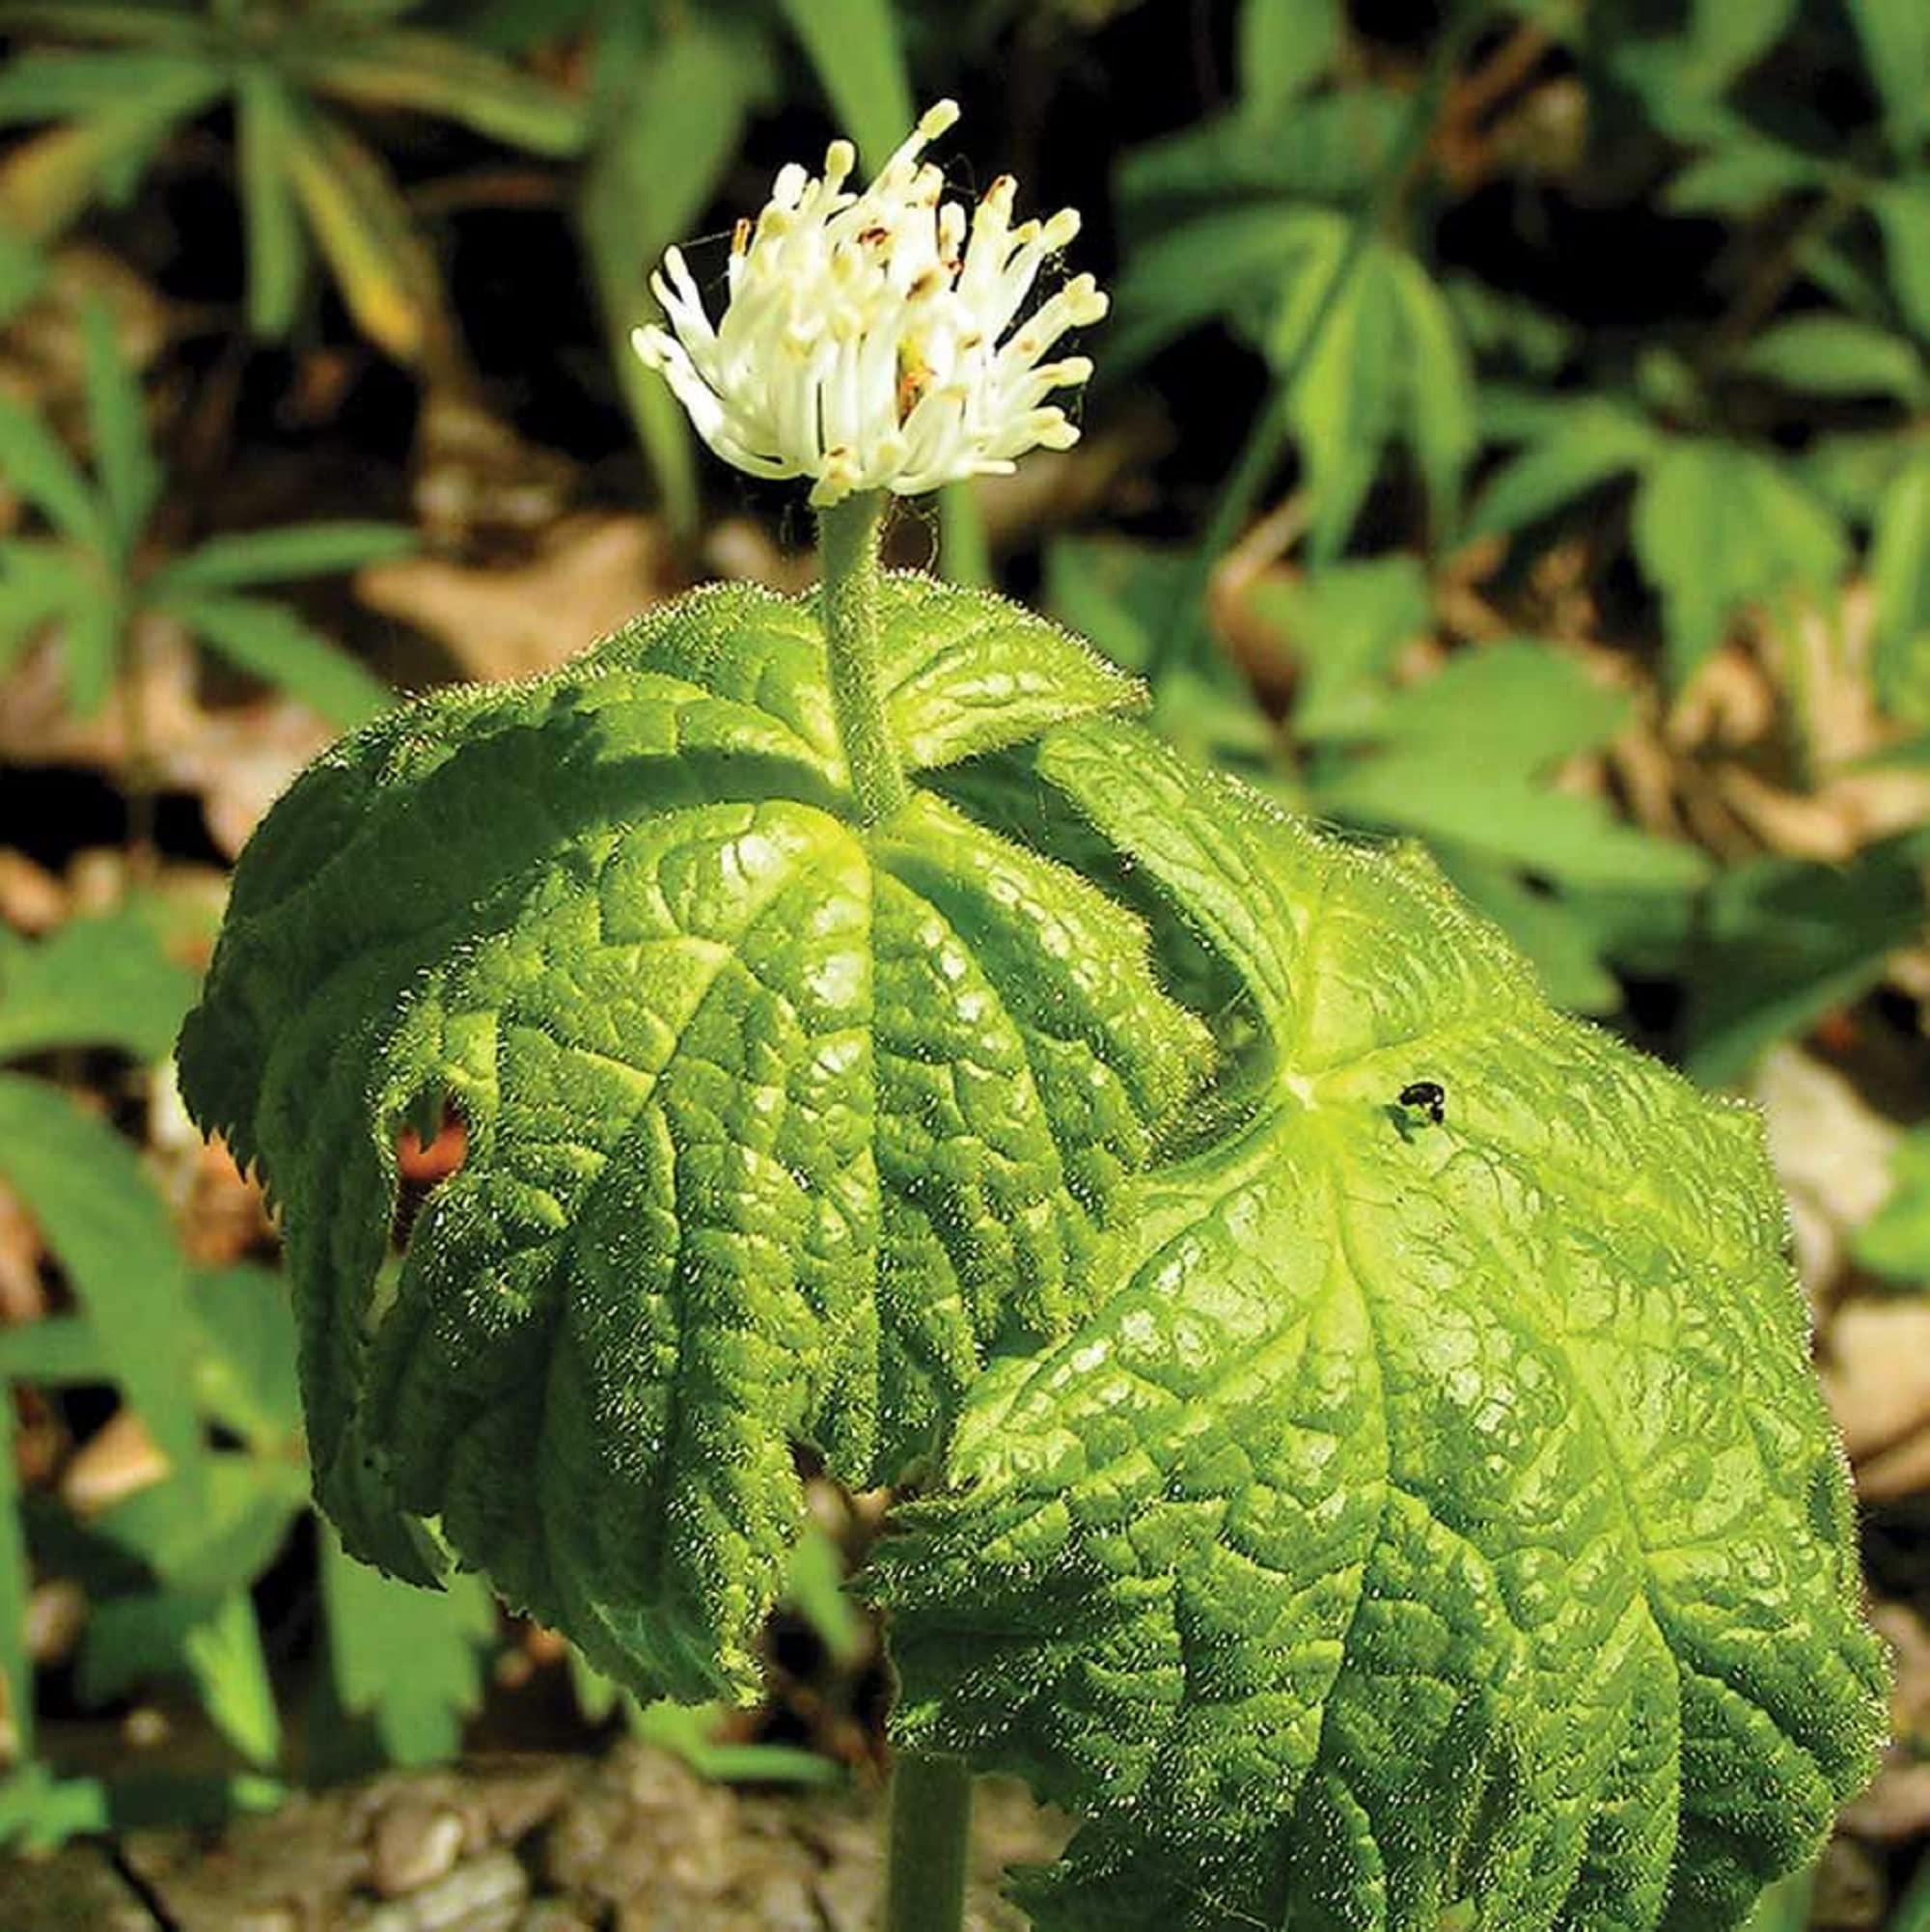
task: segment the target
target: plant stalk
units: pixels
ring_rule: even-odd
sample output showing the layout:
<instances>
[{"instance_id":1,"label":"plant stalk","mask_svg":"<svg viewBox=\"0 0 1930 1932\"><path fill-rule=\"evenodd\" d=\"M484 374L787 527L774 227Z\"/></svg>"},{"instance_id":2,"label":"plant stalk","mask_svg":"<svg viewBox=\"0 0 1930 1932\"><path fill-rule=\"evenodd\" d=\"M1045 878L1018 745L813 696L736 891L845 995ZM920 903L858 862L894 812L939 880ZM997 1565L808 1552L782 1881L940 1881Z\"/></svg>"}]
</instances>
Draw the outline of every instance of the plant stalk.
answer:
<instances>
[{"instance_id":1,"label":"plant stalk","mask_svg":"<svg viewBox=\"0 0 1930 1932\"><path fill-rule=\"evenodd\" d=\"M898 1757L892 1784L886 1910L883 1932L960 1932L963 1920L972 1800L971 1774L964 1760L955 1757L904 1753Z\"/></svg>"},{"instance_id":2,"label":"plant stalk","mask_svg":"<svg viewBox=\"0 0 1930 1932\"><path fill-rule=\"evenodd\" d=\"M907 801L909 787L888 731L880 676L880 539L885 499L883 491L856 494L819 512L820 558L822 570L821 614L827 645L830 686L839 732L862 816L868 824L884 818Z\"/></svg>"}]
</instances>

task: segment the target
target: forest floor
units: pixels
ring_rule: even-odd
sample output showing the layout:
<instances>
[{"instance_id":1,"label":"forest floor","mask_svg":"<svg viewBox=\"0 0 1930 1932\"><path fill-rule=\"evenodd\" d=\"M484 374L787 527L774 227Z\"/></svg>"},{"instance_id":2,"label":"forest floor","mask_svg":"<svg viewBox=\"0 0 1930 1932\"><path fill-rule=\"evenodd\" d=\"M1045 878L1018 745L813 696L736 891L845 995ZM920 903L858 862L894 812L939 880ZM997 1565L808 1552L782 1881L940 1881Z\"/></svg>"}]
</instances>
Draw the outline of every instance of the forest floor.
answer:
<instances>
[{"instance_id":1,"label":"forest floor","mask_svg":"<svg viewBox=\"0 0 1930 1932\"><path fill-rule=\"evenodd\" d=\"M672 1755L625 1740L599 1759L539 1753L477 1761L458 1770L395 1774L293 1802L271 1815L237 1820L213 1836L179 1831L132 1833L111 1847L75 1843L46 1862L0 1863L0 1923L10 1932L869 1932L882 1879L882 1799L875 1789L832 1797L752 1793L700 1780ZM981 1785L974 1837L976 1865L967 1932L1023 1932L1024 1917L997 1895L1002 1866L1053 1857L1065 1833L1006 1780Z\"/></svg>"}]
</instances>

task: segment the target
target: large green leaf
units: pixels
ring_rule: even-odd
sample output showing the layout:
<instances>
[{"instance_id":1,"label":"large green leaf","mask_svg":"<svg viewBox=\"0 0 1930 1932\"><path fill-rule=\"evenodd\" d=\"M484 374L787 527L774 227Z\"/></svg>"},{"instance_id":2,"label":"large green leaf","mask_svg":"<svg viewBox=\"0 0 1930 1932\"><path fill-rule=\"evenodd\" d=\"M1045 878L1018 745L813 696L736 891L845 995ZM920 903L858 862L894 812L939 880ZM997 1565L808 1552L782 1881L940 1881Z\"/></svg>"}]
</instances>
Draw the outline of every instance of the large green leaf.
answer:
<instances>
[{"instance_id":1,"label":"large green leaf","mask_svg":"<svg viewBox=\"0 0 1930 1932\"><path fill-rule=\"evenodd\" d=\"M1056 802L1121 850L1239 980L1258 1035L1229 1130L1132 1183L1122 1288L1064 1340L995 1363L968 1394L937 1496L902 1511L873 1571L901 1681L900 1740L1016 1773L1088 1820L1063 1862L1024 1885L1038 1932L1727 1932L1764 1884L1811 1857L1882 1734L1884 1664L1861 1617L1847 1475L1808 1366L1806 1321L1757 1121L1542 1005L1520 959L1411 852L1365 852L1282 819L1232 787L1208 785L1127 726L1089 721L1054 731L1028 760L1043 814ZM1441 1119L1402 1091L1434 1082Z\"/></svg>"},{"instance_id":2,"label":"large green leaf","mask_svg":"<svg viewBox=\"0 0 1930 1932\"><path fill-rule=\"evenodd\" d=\"M884 1481L928 1451L989 1354L1064 1331L1103 1283L1117 1191L1206 1065L1207 1031L1162 991L1141 920L1094 882L991 829L926 782L896 815L868 829L853 811L813 605L733 587L663 609L540 683L431 698L364 731L308 773L274 811L243 859L205 1000L181 1039L182 1089L195 1115L262 1171L281 1206L299 1305L306 1411L320 1497L354 1553L422 1581L438 1566L415 1519L435 1518L455 1553L639 1691L743 1694L801 1515L791 1444L810 1439L847 1481ZM902 577L887 585L887 706L893 738L914 770L952 772L1068 717L1139 703L1138 688L1057 629L998 599ZM446 1099L468 1122L468 1162L426 1205L398 1272L385 1266L400 1125Z\"/></svg>"}]
</instances>

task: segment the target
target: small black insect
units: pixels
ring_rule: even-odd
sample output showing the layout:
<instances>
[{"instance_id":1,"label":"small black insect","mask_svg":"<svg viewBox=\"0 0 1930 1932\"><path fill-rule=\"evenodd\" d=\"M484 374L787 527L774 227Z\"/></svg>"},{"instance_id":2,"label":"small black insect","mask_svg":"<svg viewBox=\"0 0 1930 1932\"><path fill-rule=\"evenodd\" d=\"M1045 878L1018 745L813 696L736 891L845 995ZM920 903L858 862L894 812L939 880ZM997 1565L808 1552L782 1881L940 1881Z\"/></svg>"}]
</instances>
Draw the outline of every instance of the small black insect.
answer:
<instances>
[{"instance_id":1,"label":"small black insect","mask_svg":"<svg viewBox=\"0 0 1930 1932\"><path fill-rule=\"evenodd\" d=\"M1420 1080L1409 1083L1399 1091L1398 1100L1399 1106L1422 1111L1431 1122L1438 1126L1444 1124L1447 1096L1445 1088L1439 1083L1431 1080Z\"/></svg>"}]
</instances>

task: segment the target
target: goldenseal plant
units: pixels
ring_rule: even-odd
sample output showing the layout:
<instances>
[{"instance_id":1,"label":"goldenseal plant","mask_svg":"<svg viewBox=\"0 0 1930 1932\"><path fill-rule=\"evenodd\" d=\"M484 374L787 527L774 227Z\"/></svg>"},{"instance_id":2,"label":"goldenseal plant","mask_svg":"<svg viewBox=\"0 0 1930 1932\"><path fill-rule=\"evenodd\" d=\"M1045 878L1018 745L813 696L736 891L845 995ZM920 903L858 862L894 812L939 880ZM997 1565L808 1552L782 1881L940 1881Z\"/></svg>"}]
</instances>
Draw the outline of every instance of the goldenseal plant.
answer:
<instances>
[{"instance_id":1,"label":"goldenseal plant","mask_svg":"<svg viewBox=\"0 0 1930 1932\"><path fill-rule=\"evenodd\" d=\"M420 1585L465 1564L644 1697L755 1697L760 1630L801 1527L800 1447L844 1483L900 1493L863 1587L883 1611L899 1680L889 1932L957 1932L971 1777L1000 1768L1084 1820L1063 1860L1012 1881L1039 1932L1722 1932L1817 1847L1881 1732L1885 1670L1859 1609L1847 1475L1806 1360L1806 1323L1757 1120L1544 1005L1523 961L1417 851L1342 844L1182 759L1135 722L1145 694L1076 638L1002 598L879 568L880 505L1073 436L1047 396L1089 367L1039 359L1103 301L1084 277L1036 295L1073 218L1014 226L1003 179L967 223L922 154L947 105L857 194L842 143L815 180L791 168L733 248L718 322L675 254L661 285L671 330L642 341L715 449L754 474L810 477L821 513L823 590L800 598L720 586L654 610L551 677L426 697L350 735L301 776L250 843L179 1063L194 1117L260 1170L278 1202L296 1291L315 1485L351 1552ZM392 1256L398 1134L453 1107L469 1149Z\"/></svg>"}]
</instances>

